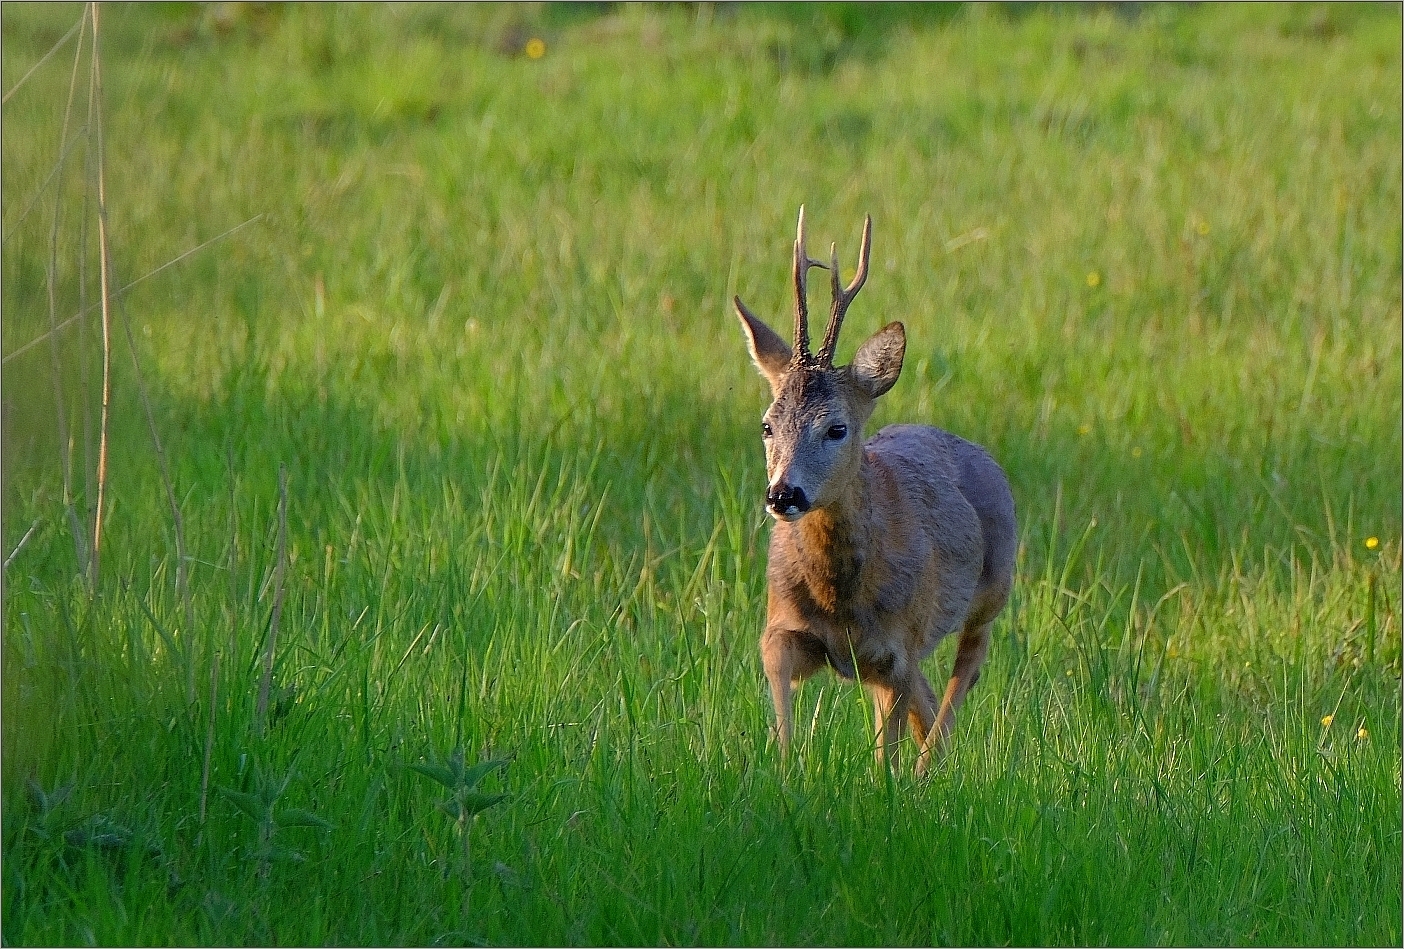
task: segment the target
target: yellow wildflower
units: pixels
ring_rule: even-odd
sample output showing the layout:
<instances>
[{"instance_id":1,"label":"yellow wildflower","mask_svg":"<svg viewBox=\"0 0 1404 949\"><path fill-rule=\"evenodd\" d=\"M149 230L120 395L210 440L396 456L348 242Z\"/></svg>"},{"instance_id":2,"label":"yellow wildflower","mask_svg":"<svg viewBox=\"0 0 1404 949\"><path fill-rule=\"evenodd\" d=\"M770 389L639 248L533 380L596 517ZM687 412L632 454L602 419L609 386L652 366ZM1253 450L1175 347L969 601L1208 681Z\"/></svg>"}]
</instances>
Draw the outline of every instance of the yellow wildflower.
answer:
<instances>
[{"instance_id":1,"label":"yellow wildflower","mask_svg":"<svg viewBox=\"0 0 1404 949\"><path fill-rule=\"evenodd\" d=\"M1358 730L1356 736L1358 740L1366 740L1369 736L1369 731L1362 725Z\"/></svg>"},{"instance_id":2,"label":"yellow wildflower","mask_svg":"<svg viewBox=\"0 0 1404 949\"><path fill-rule=\"evenodd\" d=\"M1195 230L1199 235L1204 236L1210 232L1210 226L1208 222L1200 218L1195 225Z\"/></svg>"},{"instance_id":3,"label":"yellow wildflower","mask_svg":"<svg viewBox=\"0 0 1404 949\"><path fill-rule=\"evenodd\" d=\"M1372 550L1376 549L1379 545L1379 541L1378 537L1372 536L1365 539L1365 545L1367 549Z\"/></svg>"},{"instance_id":4,"label":"yellow wildflower","mask_svg":"<svg viewBox=\"0 0 1404 949\"><path fill-rule=\"evenodd\" d=\"M1133 446L1131 450L1131 454L1133 458L1140 458L1143 452L1141 446Z\"/></svg>"},{"instance_id":5,"label":"yellow wildflower","mask_svg":"<svg viewBox=\"0 0 1404 949\"><path fill-rule=\"evenodd\" d=\"M1085 436L1091 433L1091 425L1088 423L1082 423L1078 429L1078 436Z\"/></svg>"},{"instance_id":6,"label":"yellow wildflower","mask_svg":"<svg viewBox=\"0 0 1404 949\"><path fill-rule=\"evenodd\" d=\"M1329 728L1333 721L1334 716L1332 714L1328 714L1321 719L1321 723L1323 727Z\"/></svg>"},{"instance_id":7,"label":"yellow wildflower","mask_svg":"<svg viewBox=\"0 0 1404 949\"><path fill-rule=\"evenodd\" d=\"M1102 279L1100 273L1095 270L1088 272L1086 279L1087 286L1090 288L1095 288L1099 286Z\"/></svg>"},{"instance_id":8,"label":"yellow wildflower","mask_svg":"<svg viewBox=\"0 0 1404 949\"><path fill-rule=\"evenodd\" d=\"M546 49L546 44L540 37L532 37L525 44L524 51L528 58L533 59L540 59L545 55Z\"/></svg>"}]
</instances>

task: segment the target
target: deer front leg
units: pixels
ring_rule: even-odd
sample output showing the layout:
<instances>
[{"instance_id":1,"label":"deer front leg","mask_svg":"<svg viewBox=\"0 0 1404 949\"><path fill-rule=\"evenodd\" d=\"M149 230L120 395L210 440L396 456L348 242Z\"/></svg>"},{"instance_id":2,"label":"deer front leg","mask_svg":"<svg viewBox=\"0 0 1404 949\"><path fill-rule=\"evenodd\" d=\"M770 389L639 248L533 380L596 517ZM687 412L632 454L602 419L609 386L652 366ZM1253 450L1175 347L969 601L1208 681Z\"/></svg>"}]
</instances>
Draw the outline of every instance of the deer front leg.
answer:
<instances>
[{"instance_id":1,"label":"deer front leg","mask_svg":"<svg viewBox=\"0 0 1404 949\"><path fill-rule=\"evenodd\" d=\"M800 681L812 674L824 664L822 644L805 632L776 627L768 627L760 642L763 665L769 684L776 717L776 739L781 752L782 760L787 759L793 735L793 688Z\"/></svg>"},{"instance_id":2,"label":"deer front leg","mask_svg":"<svg viewBox=\"0 0 1404 949\"><path fill-rule=\"evenodd\" d=\"M909 698L905 691L884 684L873 683L868 686L874 702L876 742L875 754L878 762L895 764L898 745L901 739L909 707Z\"/></svg>"}]
</instances>

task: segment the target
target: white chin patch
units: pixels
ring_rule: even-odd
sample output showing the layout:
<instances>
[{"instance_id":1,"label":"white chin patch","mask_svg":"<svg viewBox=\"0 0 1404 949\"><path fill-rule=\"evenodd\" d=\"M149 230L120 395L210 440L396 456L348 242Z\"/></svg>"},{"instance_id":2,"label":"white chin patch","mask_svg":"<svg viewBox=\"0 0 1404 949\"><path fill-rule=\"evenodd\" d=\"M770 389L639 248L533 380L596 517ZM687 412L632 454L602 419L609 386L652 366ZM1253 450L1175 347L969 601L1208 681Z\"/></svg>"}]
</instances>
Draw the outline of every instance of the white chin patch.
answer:
<instances>
[{"instance_id":1,"label":"white chin patch","mask_svg":"<svg viewBox=\"0 0 1404 949\"><path fill-rule=\"evenodd\" d=\"M777 511L772 508L767 507L767 510L773 518L783 521L793 521L798 519L803 513L797 506L791 505L783 511Z\"/></svg>"}]
</instances>

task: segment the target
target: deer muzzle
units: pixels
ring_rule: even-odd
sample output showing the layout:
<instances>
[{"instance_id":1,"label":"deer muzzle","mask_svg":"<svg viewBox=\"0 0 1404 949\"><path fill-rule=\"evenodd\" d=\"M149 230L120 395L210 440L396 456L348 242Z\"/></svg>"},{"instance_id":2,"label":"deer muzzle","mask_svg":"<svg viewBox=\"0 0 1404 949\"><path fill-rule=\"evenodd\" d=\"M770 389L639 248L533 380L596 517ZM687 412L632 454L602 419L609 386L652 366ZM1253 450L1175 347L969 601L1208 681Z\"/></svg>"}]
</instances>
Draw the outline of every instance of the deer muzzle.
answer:
<instances>
[{"instance_id":1,"label":"deer muzzle","mask_svg":"<svg viewBox=\"0 0 1404 949\"><path fill-rule=\"evenodd\" d=\"M798 517L810 509L811 503L803 489L782 482L772 485L767 492L767 509L774 516L781 519L790 519Z\"/></svg>"}]
</instances>

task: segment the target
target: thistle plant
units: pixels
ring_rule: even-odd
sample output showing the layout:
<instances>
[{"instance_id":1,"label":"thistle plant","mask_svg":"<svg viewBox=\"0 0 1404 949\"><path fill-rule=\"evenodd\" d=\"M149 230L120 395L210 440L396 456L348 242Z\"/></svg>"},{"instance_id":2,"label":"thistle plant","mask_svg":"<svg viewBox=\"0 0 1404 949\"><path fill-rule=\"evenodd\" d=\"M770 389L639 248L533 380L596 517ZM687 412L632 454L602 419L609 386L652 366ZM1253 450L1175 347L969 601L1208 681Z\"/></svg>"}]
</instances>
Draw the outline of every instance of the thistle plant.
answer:
<instances>
[{"instance_id":1,"label":"thistle plant","mask_svg":"<svg viewBox=\"0 0 1404 949\"><path fill-rule=\"evenodd\" d=\"M307 856L298 850L284 846L274 839L280 829L296 826L329 829L334 825L310 811L299 808L279 808L278 802L290 784L295 773L291 769L278 779L268 779L256 764L254 771L254 789L253 793L234 790L223 786L218 787L218 791L256 824L258 829L258 845L252 855L258 862L258 875L266 878L273 862L305 862Z\"/></svg>"},{"instance_id":2,"label":"thistle plant","mask_svg":"<svg viewBox=\"0 0 1404 949\"><path fill-rule=\"evenodd\" d=\"M477 814L499 803L508 796L504 793L484 793L477 786L485 776L495 770L505 768L508 763L507 759L491 759L466 767L463 747L459 744L451 753L446 761L432 760L428 762L409 764L411 770L430 778L448 791L447 796L437 802L437 806L451 817L456 825L461 847L462 871L466 880L471 874L470 825Z\"/></svg>"}]
</instances>

